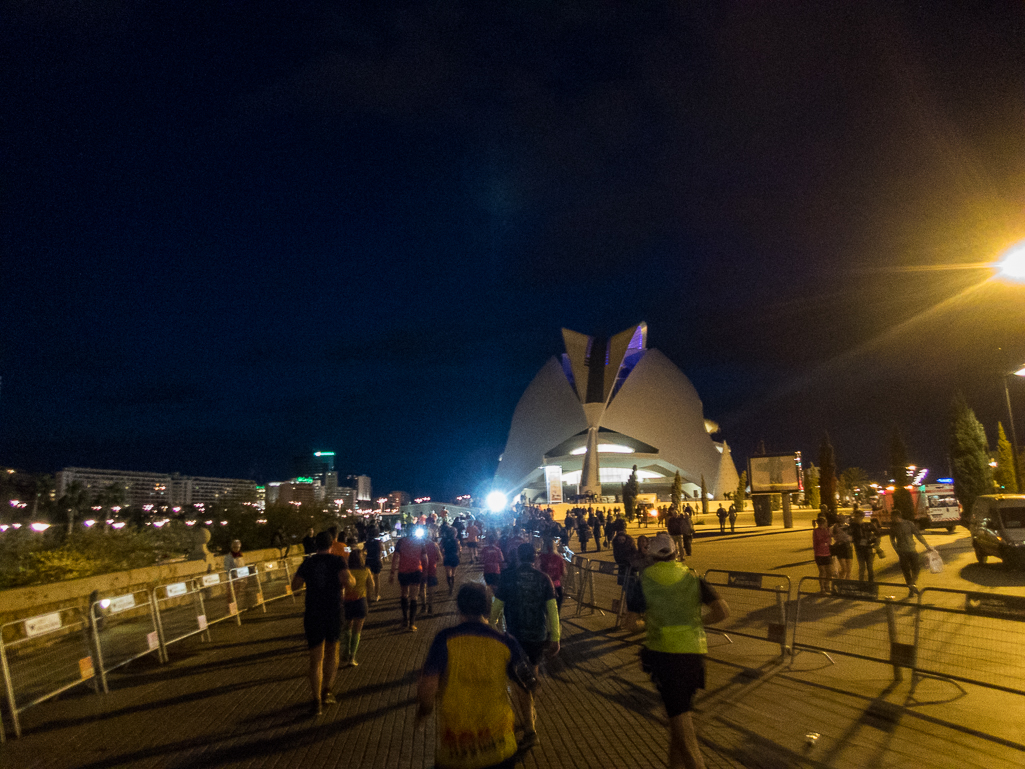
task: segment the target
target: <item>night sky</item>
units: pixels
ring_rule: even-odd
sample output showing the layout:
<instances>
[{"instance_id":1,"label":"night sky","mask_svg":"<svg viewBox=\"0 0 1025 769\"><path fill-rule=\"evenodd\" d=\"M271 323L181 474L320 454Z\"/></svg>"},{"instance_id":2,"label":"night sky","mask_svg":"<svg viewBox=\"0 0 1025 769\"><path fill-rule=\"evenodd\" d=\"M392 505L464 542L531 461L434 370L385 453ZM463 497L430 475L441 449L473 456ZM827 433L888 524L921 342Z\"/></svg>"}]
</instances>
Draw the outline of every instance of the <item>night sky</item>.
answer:
<instances>
[{"instance_id":1,"label":"night sky","mask_svg":"<svg viewBox=\"0 0 1025 769\"><path fill-rule=\"evenodd\" d=\"M1025 235L1025 6L1019 1L718 2L329 2L325 0L9 1L3 3L3 142L0 464L49 473L70 465L279 480L288 476L293 455L334 449L339 471L370 474L377 493L396 489L442 497L475 490L493 474L518 397L548 357L562 352L560 328L609 334L646 320L650 346L661 350L690 377L741 466L763 437L770 450L800 450L817 462L819 439L828 430L840 465L882 471L891 429L901 428L912 460L946 476L947 413L954 389L963 388L994 444L997 419L1007 424L1001 373L1025 363L1025 286L999 284L983 266ZM1020 437L1025 440L1025 380L1011 381Z\"/></svg>"}]
</instances>

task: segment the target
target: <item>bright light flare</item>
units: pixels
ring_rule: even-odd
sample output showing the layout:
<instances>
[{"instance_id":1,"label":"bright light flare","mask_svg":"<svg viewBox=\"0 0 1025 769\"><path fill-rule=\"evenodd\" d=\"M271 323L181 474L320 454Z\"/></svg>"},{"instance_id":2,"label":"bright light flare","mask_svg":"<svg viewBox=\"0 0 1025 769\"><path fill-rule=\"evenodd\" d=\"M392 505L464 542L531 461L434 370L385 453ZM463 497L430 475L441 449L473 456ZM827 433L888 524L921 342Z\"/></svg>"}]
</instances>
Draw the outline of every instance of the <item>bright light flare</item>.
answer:
<instances>
[{"instance_id":1,"label":"bright light flare","mask_svg":"<svg viewBox=\"0 0 1025 769\"><path fill-rule=\"evenodd\" d=\"M50 528L50 524L36 522L38 523L32 523L30 526L31 529L36 532L42 532Z\"/></svg>"},{"instance_id":2,"label":"bright light flare","mask_svg":"<svg viewBox=\"0 0 1025 769\"><path fill-rule=\"evenodd\" d=\"M501 512L505 507L507 503L507 498L505 494L496 490L488 494L486 498L487 507L494 513Z\"/></svg>"},{"instance_id":3,"label":"bright light flare","mask_svg":"<svg viewBox=\"0 0 1025 769\"><path fill-rule=\"evenodd\" d=\"M998 274L1004 279L1017 282L1025 282L1025 241L1024 241L1013 246L1004 253L1003 257L998 263Z\"/></svg>"}]
</instances>

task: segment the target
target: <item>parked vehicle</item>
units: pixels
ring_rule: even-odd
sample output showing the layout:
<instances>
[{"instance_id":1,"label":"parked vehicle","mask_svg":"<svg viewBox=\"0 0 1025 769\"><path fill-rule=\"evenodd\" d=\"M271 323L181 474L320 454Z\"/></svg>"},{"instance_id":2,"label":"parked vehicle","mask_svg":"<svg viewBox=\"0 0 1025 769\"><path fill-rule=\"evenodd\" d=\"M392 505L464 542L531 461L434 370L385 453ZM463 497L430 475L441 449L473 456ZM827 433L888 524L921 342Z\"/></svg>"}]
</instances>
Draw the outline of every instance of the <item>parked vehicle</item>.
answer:
<instances>
[{"instance_id":1,"label":"parked vehicle","mask_svg":"<svg viewBox=\"0 0 1025 769\"><path fill-rule=\"evenodd\" d=\"M909 490L911 494L915 512L915 521L920 529L943 527L950 533L961 522L962 510L955 496L953 483L940 482L932 484L923 484ZM879 496L879 508L873 511L873 516L883 528L888 528L893 514L893 492L889 490L882 490Z\"/></svg>"},{"instance_id":2,"label":"parked vehicle","mask_svg":"<svg viewBox=\"0 0 1025 769\"><path fill-rule=\"evenodd\" d=\"M1005 564L1025 569L1025 495L984 495L977 499L972 510L970 526L972 535L972 542L978 561L984 564L990 556L999 557Z\"/></svg>"}]
</instances>

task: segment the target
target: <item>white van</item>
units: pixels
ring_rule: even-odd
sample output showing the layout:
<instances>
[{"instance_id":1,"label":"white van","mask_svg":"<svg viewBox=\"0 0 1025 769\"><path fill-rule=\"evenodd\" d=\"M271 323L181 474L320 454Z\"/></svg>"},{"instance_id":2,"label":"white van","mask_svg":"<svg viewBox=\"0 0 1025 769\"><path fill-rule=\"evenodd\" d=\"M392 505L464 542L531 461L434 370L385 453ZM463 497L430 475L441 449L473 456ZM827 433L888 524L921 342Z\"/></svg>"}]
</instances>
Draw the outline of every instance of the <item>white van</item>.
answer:
<instances>
[{"instance_id":1,"label":"white van","mask_svg":"<svg viewBox=\"0 0 1025 769\"><path fill-rule=\"evenodd\" d=\"M971 526L972 542L978 561L983 564L991 556L998 557L1007 565L1025 568L1025 495L985 495L977 498L972 510Z\"/></svg>"}]
</instances>

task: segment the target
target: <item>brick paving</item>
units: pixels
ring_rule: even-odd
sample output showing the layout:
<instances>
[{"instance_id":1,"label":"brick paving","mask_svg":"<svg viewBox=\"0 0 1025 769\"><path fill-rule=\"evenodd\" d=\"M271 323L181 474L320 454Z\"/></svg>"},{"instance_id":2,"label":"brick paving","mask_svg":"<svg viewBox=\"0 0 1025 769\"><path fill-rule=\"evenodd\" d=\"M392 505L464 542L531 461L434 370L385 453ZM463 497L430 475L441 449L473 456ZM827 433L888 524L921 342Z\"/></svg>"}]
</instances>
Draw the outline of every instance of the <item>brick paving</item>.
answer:
<instances>
[{"instance_id":1,"label":"brick paving","mask_svg":"<svg viewBox=\"0 0 1025 769\"><path fill-rule=\"evenodd\" d=\"M340 702L318 719L308 716L307 658L301 623L302 600L283 599L269 604L267 613L247 612L240 627L228 622L212 626L209 643L195 637L172 646L168 665L144 658L110 675L111 693L99 696L85 685L22 713L24 736L0 747L2 769L152 767L356 767L400 769L432 766L434 732L414 730L416 676L436 631L457 621L453 602L447 599L435 606L435 615L418 618L419 633L400 633L397 587L384 585L381 602L373 604L363 633L359 667L341 669L335 686ZM800 654L790 671L759 677L775 663L772 645L751 640L711 636L707 690L699 697L696 719L708 767L788 767L1021 767L1025 734L1021 697L972 688L963 698L939 682L920 686L910 701L907 682L893 686L889 667L867 663L828 664L820 655ZM573 618L576 606L569 599L563 609L563 653L545 663L537 697L539 744L520 757L523 768L664 767L667 736L659 697L637 663L640 636L611 628L613 618L596 612ZM815 748L805 747L806 732L823 734ZM461 579L479 579L479 570L464 568Z\"/></svg>"}]
</instances>

